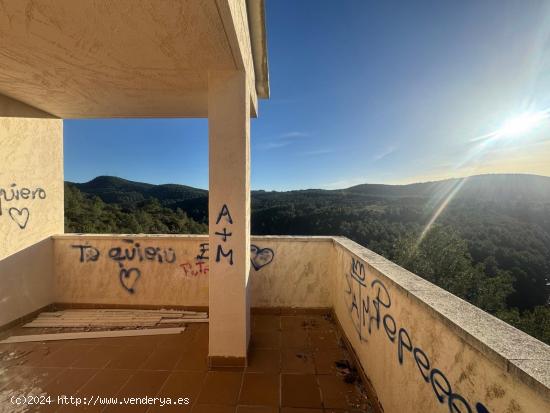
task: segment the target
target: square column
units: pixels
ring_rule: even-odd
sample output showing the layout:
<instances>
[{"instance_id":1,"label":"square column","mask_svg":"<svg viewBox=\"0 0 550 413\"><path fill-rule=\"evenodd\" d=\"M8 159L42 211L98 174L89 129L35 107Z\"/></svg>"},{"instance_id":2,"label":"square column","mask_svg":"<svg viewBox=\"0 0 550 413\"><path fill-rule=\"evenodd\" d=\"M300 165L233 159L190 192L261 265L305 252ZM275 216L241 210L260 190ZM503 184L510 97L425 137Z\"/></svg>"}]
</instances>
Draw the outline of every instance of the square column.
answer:
<instances>
[{"instance_id":1,"label":"square column","mask_svg":"<svg viewBox=\"0 0 550 413\"><path fill-rule=\"evenodd\" d=\"M208 109L209 129L209 309L210 313L209 332L209 363L211 367L245 366L249 339L249 308L247 294L247 289L250 266L250 97L245 72L231 71L209 73Z\"/></svg>"}]
</instances>

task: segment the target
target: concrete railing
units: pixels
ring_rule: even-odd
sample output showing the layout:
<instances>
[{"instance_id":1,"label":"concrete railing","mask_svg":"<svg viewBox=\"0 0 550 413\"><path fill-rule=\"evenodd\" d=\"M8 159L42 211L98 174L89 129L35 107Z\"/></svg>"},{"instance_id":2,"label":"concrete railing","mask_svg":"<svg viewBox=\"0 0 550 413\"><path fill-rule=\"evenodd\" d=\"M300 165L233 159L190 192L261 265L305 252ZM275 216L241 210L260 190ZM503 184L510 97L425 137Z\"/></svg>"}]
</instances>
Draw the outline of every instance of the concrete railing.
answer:
<instances>
[{"instance_id":1,"label":"concrete railing","mask_svg":"<svg viewBox=\"0 0 550 413\"><path fill-rule=\"evenodd\" d=\"M352 349L376 392L385 413L409 411L420 412L529 413L550 411L550 347L529 336L346 238L345 237L252 237L250 293L252 307L332 308ZM0 304L0 325L36 310L48 303L208 307L208 237L191 235L85 235L67 234L53 237L0 261L0 281L2 288Z\"/></svg>"},{"instance_id":2,"label":"concrete railing","mask_svg":"<svg viewBox=\"0 0 550 413\"><path fill-rule=\"evenodd\" d=\"M345 238L334 238L337 267L334 300L334 310L344 331L374 388L385 412L413 412L541 413L550 411L550 347L363 247Z\"/></svg>"},{"instance_id":3,"label":"concrete railing","mask_svg":"<svg viewBox=\"0 0 550 413\"><path fill-rule=\"evenodd\" d=\"M207 236L191 235L62 235L54 237L55 275L54 301L58 303L85 304L163 305L198 307L208 307L208 262L209 252ZM330 308L332 304L332 274L329 260L333 247L332 239L327 237L252 237L250 288L251 306L256 307L277 307Z\"/></svg>"}]
</instances>

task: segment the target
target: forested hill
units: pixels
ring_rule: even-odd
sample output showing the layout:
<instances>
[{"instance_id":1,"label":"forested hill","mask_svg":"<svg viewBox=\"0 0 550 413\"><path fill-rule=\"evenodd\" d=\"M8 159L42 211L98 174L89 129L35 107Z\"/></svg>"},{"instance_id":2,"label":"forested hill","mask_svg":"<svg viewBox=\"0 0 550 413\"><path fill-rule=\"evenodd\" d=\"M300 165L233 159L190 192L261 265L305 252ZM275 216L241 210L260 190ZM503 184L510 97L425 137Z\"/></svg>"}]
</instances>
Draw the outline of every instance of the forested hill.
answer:
<instances>
[{"instance_id":1,"label":"forested hill","mask_svg":"<svg viewBox=\"0 0 550 413\"><path fill-rule=\"evenodd\" d=\"M199 189L177 184L170 184L156 185L145 183L131 181L116 177L108 176L100 176L88 182L84 183L69 183L77 188L84 193L97 196L107 203L133 203L145 200L149 198L156 198L163 203L172 203L188 199L203 197L207 197L208 193L206 190Z\"/></svg>"},{"instance_id":2,"label":"forested hill","mask_svg":"<svg viewBox=\"0 0 550 413\"><path fill-rule=\"evenodd\" d=\"M548 281L550 277L550 178L532 175L494 174L407 185L388 185L366 184L338 190L252 191L252 233L259 235L273 234L288 235L344 235L392 260L545 341L550 343L550 318ZM206 190L176 184L154 185L105 176L100 176L87 183L66 183L66 232L162 233L206 233L208 194ZM440 208L441 213L422 242L418 243L420 234Z\"/></svg>"}]
</instances>

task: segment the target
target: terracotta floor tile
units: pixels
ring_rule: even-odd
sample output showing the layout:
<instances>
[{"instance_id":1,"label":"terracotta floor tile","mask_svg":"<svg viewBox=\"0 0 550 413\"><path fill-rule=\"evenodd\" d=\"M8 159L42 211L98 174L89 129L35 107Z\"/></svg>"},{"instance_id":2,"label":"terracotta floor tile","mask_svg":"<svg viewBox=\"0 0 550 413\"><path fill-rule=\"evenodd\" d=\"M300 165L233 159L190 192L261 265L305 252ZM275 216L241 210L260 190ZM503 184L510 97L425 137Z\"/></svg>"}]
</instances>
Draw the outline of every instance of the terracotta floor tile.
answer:
<instances>
[{"instance_id":1,"label":"terracotta floor tile","mask_svg":"<svg viewBox=\"0 0 550 413\"><path fill-rule=\"evenodd\" d=\"M280 379L278 374L250 373L246 373L244 377L243 383L239 399L239 404L267 406L279 406L279 389Z\"/></svg>"},{"instance_id":2,"label":"terracotta floor tile","mask_svg":"<svg viewBox=\"0 0 550 413\"><path fill-rule=\"evenodd\" d=\"M280 316L274 315L255 315L253 318L253 322L252 331L278 331L281 326L281 320Z\"/></svg>"},{"instance_id":3,"label":"terracotta floor tile","mask_svg":"<svg viewBox=\"0 0 550 413\"><path fill-rule=\"evenodd\" d=\"M58 342L49 342L45 343L38 343L34 348L24 356L19 364L19 365L32 366L34 367L43 366L44 360L45 358L49 357L54 353L61 349L64 345L68 344L66 342L62 343Z\"/></svg>"},{"instance_id":4,"label":"terracotta floor tile","mask_svg":"<svg viewBox=\"0 0 550 413\"><path fill-rule=\"evenodd\" d=\"M133 373L129 370L101 370L82 387L77 391L76 395L83 398L98 397L103 397L107 398L116 396L122 387L129 379ZM99 413L106 407L101 405L91 406L78 406L76 411ZM72 410L67 407L63 412L68 412Z\"/></svg>"},{"instance_id":5,"label":"terracotta floor tile","mask_svg":"<svg viewBox=\"0 0 550 413\"><path fill-rule=\"evenodd\" d=\"M239 372L212 371L208 372L198 399L198 403L203 404L228 405L236 405L238 399L242 381L243 374Z\"/></svg>"},{"instance_id":6,"label":"terracotta floor tile","mask_svg":"<svg viewBox=\"0 0 550 413\"><path fill-rule=\"evenodd\" d=\"M197 324L187 327L187 329L194 328L193 339L193 343L202 347L206 346L208 349L209 332L207 323L203 324Z\"/></svg>"},{"instance_id":7,"label":"terracotta floor tile","mask_svg":"<svg viewBox=\"0 0 550 413\"><path fill-rule=\"evenodd\" d=\"M99 369L103 368L111 361L119 355L122 350L120 347L100 345L97 345L92 348L83 356L76 359L70 367L77 368L95 368Z\"/></svg>"},{"instance_id":8,"label":"terracotta floor tile","mask_svg":"<svg viewBox=\"0 0 550 413\"><path fill-rule=\"evenodd\" d=\"M188 348L184 348L182 352L181 357L177 363L175 363L174 370L179 371L202 371L206 372L208 369L208 364L207 360L208 354L208 348L201 348L194 345Z\"/></svg>"},{"instance_id":9,"label":"terracotta floor tile","mask_svg":"<svg viewBox=\"0 0 550 413\"><path fill-rule=\"evenodd\" d=\"M121 347L149 347L152 351L152 348L156 347L163 339L162 335L152 335L150 336L137 336L117 337L101 338L96 340L102 340L98 344L113 345Z\"/></svg>"},{"instance_id":10,"label":"terracotta floor tile","mask_svg":"<svg viewBox=\"0 0 550 413\"><path fill-rule=\"evenodd\" d=\"M20 343L7 346L0 344L0 389L20 389L17 391L51 391L82 396L98 395L105 397L151 397L190 398L190 405L172 406L111 406L103 412L103 407L90 408L67 406L45 409L40 412L69 413L85 412L210 413L277 413L279 402L284 406L279 413L359 413L354 408L361 399L354 401L353 397L362 397L353 385L351 390L336 373L334 362L346 358L345 349L341 348L334 322L322 316L296 315L255 315L247 369L244 375L241 371L207 371L209 324L190 324L184 333L176 335L115 338L37 343ZM6 363L6 349L18 351L14 360ZM44 364L70 367L36 367ZM326 403L323 411L322 399ZM322 382L322 391L318 381Z\"/></svg>"},{"instance_id":11,"label":"terracotta floor tile","mask_svg":"<svg viewBox=\"0 0 550 413\"><path fill-rule=\"evenodd\" d=\"M284 330L281 335L281 348L294 348L305 349L310 347L309 337L307 331L302 329L296 329L292 330Z\"/></svg>"},{"instance_id":12,"label":"terracotta floor tile","mask_svg":"<svg viewBox=\"0 0 550 413\"><path fill-rule=\"evenodd\" d=\"M286 373L315 374L315 368L313 355L311 352L298 349L283 349L281 353L281 372Z\"/></svg>"},{"instance_id":13,"label":"terracotta floor tile","mask_svg":"<svg viewBox=\"0 0 550 413\"><path fill-rule=\"evenodd\" d=\"M58 349L42 359L43 360L35 365L42 367L69 367L77 361L85 356L92 348L92 346L76 345L71 343Z\"/></svg>"},{"instance_id":14,"label":"terracotta floor tile","mask_svg":"<svg viewBox=\"0 0 550 413\"><path fill-rule=\"evenodd\" d=\"M174 404L167 404L166 401L164 405L158 403L149 407L149 410L147 410L147 413L189 413L192 411L192 407L191 400L184 401L185 397L172 397L170 402ZM169 396L164 396L159 393L156 397L171 397Z\"/></svg>"},{"instance_id":15,"label":"terracotta floor tile","mask_svg":"<svg viewBox=\"0 0 550 413\"><path fill-rule=\"evenodd\" d=\"M136 371L123 386L117 394L117 398L132 398L155 397L159 391L168 376L168 372L160 371ZM135 405L109 406L104 411L105 413L118 412L145 412L152 406L143 404L144 405L139 404Z\"/></svg>"},{"instance_id":16,"label":"terracotta floor tile","mask_svg":"<svg viewBox=\"0 0 550 413\"><path fill-rule=\"evenodd\" d=\"M302 330L306 329L306 317L302 316L281 316L281 328L283 331L288 330Z\"/></svg>"},{"instance_id":17,"label":"terracotta floor tile","mask_svg":"<svg viewBox=\"0 0 550 413\"><path fill-rule=\"evenodd\" d=\"M128 382L133 373L131 370L101 370L82 387L78 390L77 394L84 396L93 395L103 397L113 397L118 394L124 384Z\"/></svg>"},{"instance_id":18,"label":"terracotta floor tile","mask_svg":"<svg viewBox=\"0 0 550 413\"><path fill-rule=\"evenodd\" d=\"M173 347L177 347L183 349L190 347L192 345L195 335L196 330L191 330L187 327L183 333L179 334L174 334L166 335L162 336L163 339L159 341L157 348Z\"/></svg>"},{"instance_id":19,"label":"terracotta floor tile","mask_svg":"<svg viewBox=\"0 0 550 413\"><path fill-rule=\"evenodd\" d=\"M281 346L281 333L278 331L253 331L251 336L251 340L250 347L256 349L279 349Z\"/></svg>"},{"instance_id":20,"label":"terracotta floor tile","mask_svg":"<svg viewBox=\"0 0 550 413\"><path fill-rule=\"evenodd\" d=\"M147 346L128 346L120 350L111 361L107 364L105 368L110 369L139 369L145 362L152 352L151 348Z\"/></svg>"},{"instance_id":21,"label":"terracotta floor tile","mask_svg":"<svg viewBox=\"0 0 550 413\"><path fill-rule=\"evenodd\" d=\"M335 332L331 331L315 330L310 330L309 333L311 348L317 350L334 349L341 348L340 341L338 336Z\"/></svg>"},{"instance_id":22,"label":"terracotta floor tile","mask_svg":"<svg viewBox=\"0 0 550 413\"><path fill-rule=\"evenodd\" d=\"M261 349L251 348L249 352L247 372L266 373L276 373L280 371L281 364L280 361L281 357L279 349Z\"/></svg>"},{"instance_id":23,"label":"terracotta floor tile","mask_svg":"<svg viewBox=\"0 0 550 413\"><path fill-rule=\"evenodd\" d=\"M236 413L279 413L279 411L278 407L264 406L237 406L237 408Z\"/></svg>"},{"instance_id":24,"label":"terracotta floor tile","mask_svg":"<svg viewBox=\"0 0 550 413\"><path fill-rule=\"evenodd\" d=\"M163 386L159 392L159 397L182 398L187 398L190 400L190 404L194 404L202 387L206 374L203 372L172 372L168 377Z\"/></svg>"},{"instance_id":25,"label":"terracotta floor tile","mask_svg":"<svg viewBox=\"0 0 550 413\"><path fill-rule=\"evenodd\" d=\"M148 370L166 370L170 371L174 369L178 362L182 357L184 350L183 348L173 347L157 347L149 356L141 367L141 369Z\"/></svg>"},{"instance_id":26,"label":"terracotta floor tile","mask_svg":"<svg viewBox=\"0 0 550 413\"><path fill-rule=\"evenodd\" d=\"M337 331L337 326L332 317L332 315L313 315L311 316L307 316L306 319L307 328L313 330Z\"/></svg>"},{"instance_id":27,"label":"terracotta floor tile","mask_svg":"<svg viewBox=\"0 0 550 413\"><path fill-rule=\"evenodd\" d=\"M60 395L64 395L68 396L75 395L79 389L85 385L90 379L97 374L99 370L93 369L75 369L69 368L64 370L52 380L45 385L44 391L53 397L56 397Z\"/></svg>"},{"instance_id":28,"label":"terracotta floor tile","mask_svg":"<svg viewBox=\"0 0 550 413\"><path fill-rule=\"evenodd\" d=\"M320 375L318 378L319 385L321 389L323 404L325 408L354 409L361 408L365 401L354 384L351 384L344 382L343 377L332 375Z\"/></svg>"},{"instance_id":29,"label":"terracotta floor tile","mask_svg":"<svg viewBox=\"0 0 550 413\"><path fill-rule=\"evenodd\" d=\"M301 407L320 408L322 407L320 394L315 375L289 374L282 374L281 376L282 390L281 388L282 400L281 405L287 407Z\"/></svg>"},{"instance_id":30,"label":"terracotta floor tile","mask_svg":"<svg viewBox=\"0 0 550 413\"><path fill-rule=\"evenodd\" d=\"M235 413L236 409L236 407L235 406L213 405L195 405L192 410L192 413Z\"/></svg>"},{"instance_id":31,"label":"terracotta floor tile","mask_svg":"<svg viewBox=\"0 0 550 413\"><path fill-rule=\"evenodd\" d=\"M314 362L317 374L335 374L337 370L335 364L337 361L346 360L349 362L351 360L349 356L345 350L340 348L335 348L331 349L324 349L316 351L313 354Z\"/></svg>"},{"instance_id":32,"label":"terracotta floor tile","mask_svg":"<svg viewBox=\"0 0 550 413\"><path fill-rule=\"evenodd\" d=\"M168 373L163 371L136 371L130 378L117 394L117 396L126 397L142 397L146 396L153 397L158 393L160 389L164 384L168 376Z\"/></svg>"}]
</instances>

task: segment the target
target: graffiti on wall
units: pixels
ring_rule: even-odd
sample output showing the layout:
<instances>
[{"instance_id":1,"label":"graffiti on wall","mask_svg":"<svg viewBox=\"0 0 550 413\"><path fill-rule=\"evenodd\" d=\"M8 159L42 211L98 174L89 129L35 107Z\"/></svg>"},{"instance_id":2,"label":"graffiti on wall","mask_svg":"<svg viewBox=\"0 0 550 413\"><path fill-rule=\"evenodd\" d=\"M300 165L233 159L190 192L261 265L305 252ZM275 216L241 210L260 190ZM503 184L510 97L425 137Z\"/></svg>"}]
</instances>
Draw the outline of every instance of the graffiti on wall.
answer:
<instances>
[{"instance_id":1,"label":"graffiti on wall","mask_svg":"<svg viewBox=\"0 0 550 413\"><path fill-rule=\"evenodd\" d=\"M443 372L431 364L428 354L414 343L413 335L394 318L391 313L392 299L388 290L382 281L367 274L364 262L352 256L349 271L345 275L345 286L344 293L346 305L353 325L360 341L367 342L369 336L382 331L392 345L396 345L397 359L400 366L411 361L416 364L422 380L430 385L438 401L452 413L473 413L474 411L466 399L462 396L453 391L451 383ZM476 413L489 413L488 409L479 401L475 406Z\"/></svg>"},{"instance_id":2,"label":"graffiti on wall","mask_svg":"<svg viewBox=\"0 0 550 413\"><path fill-rule=\"evenodd\" d=\"M261 248L257 246L252 244L251 247L251 254L250 258L252 267L257 271L269 264L273 261L275 255L273 250L269 248Z\"/></svg>"},{"instance_id":3,"label":"graffiti on wall","mask_svg":"<svg viewBox=\"0 0 550 413\"><path fill-rule=\"evenodd\" d=\"M173 248L163 248L152 246L143 246L137 241L130 239L122 239L122 246L116 246L109 249L106 258L116 263L119 267L118 278L121 285L127 292L131 294L135 293L136 285L142 275L139 263L146 261L161 264L172 264L176 262L176 254ZM80 263L97 262L101 257L101 253L99 249L91 245L85 244L71 245L71 248L79 250L79 259Z\"/></svg>"},{"instance_id":4,"label":"graffiti on wall","mask_svg":"<svg viewBox=\"0 0 550 413\"><path fill-rule=\"evenodd\" d=\"M200 243L197 253L193 259L177 262L177 256L173 247L161 248L157 246L144 246L141 242L131 239L122 239L119 245L113 246L103 253L95 246L88 243L71 245L71 248L78 252L78 259L80 263L95 263L102 259L108 260L118 265L118 280L123 289L131 294L135 294L137 284L142 276L142 269L140 264L146 262L167 266L175 264L180 268L185 278L194 278L209 275L209 243ZM258 271L272 262L275 255L273 250L269 248L262 248L251 244L251 263L253 268Z\"/></svg>"},{"instance_id":5,"label":"graffiti on wall","mask_svg":"<svg viewBox=\"0 0 550 413\"><path fill-rule=\"evenodd\" d=\"M45 190L41 188L30 189L26 187L18 187L16 183L12 183L8 189L0 188L0 218L4 215L8 217L22 230L26 228L30 218L31 212L28 207L19 207L11 206L14 201L27 200L42 200L46 199L47 195Z\"/></svg>"},{"instance_id":6,"label":"graffiti on wall","mask_svg":"<svg viewBox=\"0 0 550 413\"><path fill-rule=\"evenodd\" d=\"M209 258L208 254L209 250L209 243L201 243L199 246L199 252L196 256L193 262L189 261L183 262L180 266L183 270L186 277L195 277L203 275L207 275L209 271Z\"/></svg>"}]
</instances>

